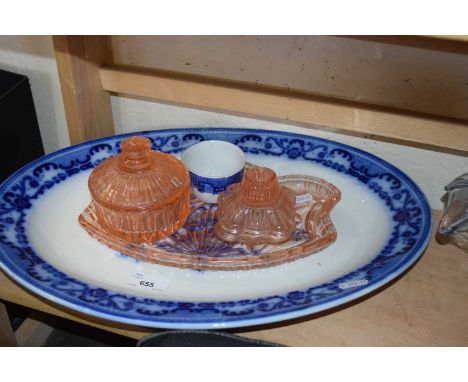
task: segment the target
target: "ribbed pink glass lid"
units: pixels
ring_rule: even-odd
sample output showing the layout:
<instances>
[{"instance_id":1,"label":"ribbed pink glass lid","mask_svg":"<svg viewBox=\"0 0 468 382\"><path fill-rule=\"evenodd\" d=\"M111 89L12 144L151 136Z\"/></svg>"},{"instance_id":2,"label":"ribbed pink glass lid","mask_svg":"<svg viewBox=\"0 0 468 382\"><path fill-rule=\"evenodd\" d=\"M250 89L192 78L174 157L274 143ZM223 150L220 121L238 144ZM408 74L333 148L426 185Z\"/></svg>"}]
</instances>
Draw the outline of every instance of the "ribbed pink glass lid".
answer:
<instances>
[{"instance_id":1,"label":"ribbed pink glass lid","mask_svg":"<svg viewBox=\"0 0 468 382\"><path fill-rule=\"evenodd\" d=\"M88 181L88 186L94 200L112 208L135 209L155 208L166 205L179 198L187 189L191 185L187 169L181 161L171 155L157 151L151 150L151 141L147 138L140 136L133 136L122 140L121 145L122 152L104 161L92 171Z\"/></svg>"}]
</instances>

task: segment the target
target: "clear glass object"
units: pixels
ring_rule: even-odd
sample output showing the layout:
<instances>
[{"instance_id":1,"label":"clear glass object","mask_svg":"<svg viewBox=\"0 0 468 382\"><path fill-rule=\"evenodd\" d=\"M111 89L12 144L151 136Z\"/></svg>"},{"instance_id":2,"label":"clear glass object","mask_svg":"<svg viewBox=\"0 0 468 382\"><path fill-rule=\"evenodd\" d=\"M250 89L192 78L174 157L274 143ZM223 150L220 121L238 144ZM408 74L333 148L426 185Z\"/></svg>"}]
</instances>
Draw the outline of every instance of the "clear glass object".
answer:
<instances>
[{"instance_id":1,"label":"clear glass object","mask_svg":"<svg viewBox=\"0 0 468 382\"><path fill-rule=\"evenodd\" d=\"M260 167L251 167L246 169L241 183L231 185L218 199L217 222L215 226L215 233L217 237L227 242L236 243L245 243L252 246L260 244L273 243L281 243L287 241L296 229L297 218L295 209L296 197L292 190L279 184L277 177L274 171L268 168Z\"/></svg>"},{"instance_id":2,"label":"clear glass object","mask_svg":"<svg viewBox=\"0 0 468 382\"><path fill-rule=\"evenodd\" d=\"M438 232L439 241L451 243L456 245L466 252L468 252L468 173L465 173L454 180L444 188L448 191L444 197L445 206L444 213L440 222Z\"/></svg>"},{"instance_id":3,"label":"clear glass object","mask_svg":"<svg viewBox=\"0 0 468 382\"><path fill-rule=\"evenodd\" d=\"M121 145L121 153L104 161L94 169L89 178L88 185L92 198L91 205L87 208L92 208L98 221L105 231L114 236L133 243L153 243L179 230L184 224L190 212L190 180L187 169L181 161L171 155L152 150L150 140L140 136L133 136L122 140Z\"/></svg>"}]
</instances>

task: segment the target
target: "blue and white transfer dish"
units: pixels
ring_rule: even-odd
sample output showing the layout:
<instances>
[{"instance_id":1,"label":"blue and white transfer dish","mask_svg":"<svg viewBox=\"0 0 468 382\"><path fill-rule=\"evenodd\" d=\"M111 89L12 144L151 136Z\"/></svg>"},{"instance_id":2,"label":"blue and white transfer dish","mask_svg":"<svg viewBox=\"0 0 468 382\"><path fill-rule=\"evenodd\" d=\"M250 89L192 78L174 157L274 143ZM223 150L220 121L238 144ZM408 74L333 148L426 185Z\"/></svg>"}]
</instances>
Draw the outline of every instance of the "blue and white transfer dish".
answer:
<instances>
[{"instance_id":1,"label":"blue and white transfer dish","mask_svg":"<svg viewBox=\"0 0 468 382\"><path fill-rule=\"evenodd\" d=\"M21 169L0 186L0 266L12 278L30 290L54 302L83 313L124 323L153 327L176 328L214 328L237 327L280 321L329 309L367 294L388 283L409 268L424 251L431 235L431 212L425 197L413 181L395 167L373 155L345 145L305 135L261 130L209 128L152 131L141 133L151 139L154 148L178 156L189 146L207 140L225 140L239 147L251 163L272 168L278 175L301 174L323 178L337 186L342 192L342 199L332 212L332 219L338 233L338 241L321 252L293 262L269 268L244 271L196 271L140 262L111 250L88 235L78 222L78 217L91 200L86 184L91 170L104 159L116 154L123 136L116 136L83 143L40 158Z\"/></svg>"}]
</instances>

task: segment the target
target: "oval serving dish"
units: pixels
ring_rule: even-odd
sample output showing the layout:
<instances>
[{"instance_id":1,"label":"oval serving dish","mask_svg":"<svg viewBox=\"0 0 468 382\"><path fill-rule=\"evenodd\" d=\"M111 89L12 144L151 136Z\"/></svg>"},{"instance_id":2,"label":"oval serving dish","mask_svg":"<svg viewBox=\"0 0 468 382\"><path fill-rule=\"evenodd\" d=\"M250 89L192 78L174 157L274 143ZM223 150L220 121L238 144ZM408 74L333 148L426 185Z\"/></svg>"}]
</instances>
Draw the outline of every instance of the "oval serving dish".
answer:
<instances>
[{"instance_id":1,"label":"oval serving dish","mask_svg":"<svg viewBox=\"0 0 468 382\"><path fill-rule=\"evenodd\" d=\"M12 278L33 292L69 308L102 318L135 325L170 328L215 328L247 326L285 320L329 309L367 294L394 279L412 265L424 251L431 234L431 212L425 197L412 180L394 166L375 156L346 145L305 135L262 130L209 128L164 130L140 133L152 140L152 148L178 156L192 144L205 140L225 140L235 144L243 150L247 161L259 166L271 167L279 176L302 174L325 179L342 191L341 200L331 212L331 218L338 233L337 241L319 253L291 262L268 268L226 272L196 271L140 262L109 249L92 238L82 229L76 218L92 200L86 186L90 171L105 159L117 153L123 136L109 137L72 146L34 161L14 174L0 186L0 266ZM133 282L138 277L154 281L156 288L147 288Z\"/></svg>"}]
</instances>

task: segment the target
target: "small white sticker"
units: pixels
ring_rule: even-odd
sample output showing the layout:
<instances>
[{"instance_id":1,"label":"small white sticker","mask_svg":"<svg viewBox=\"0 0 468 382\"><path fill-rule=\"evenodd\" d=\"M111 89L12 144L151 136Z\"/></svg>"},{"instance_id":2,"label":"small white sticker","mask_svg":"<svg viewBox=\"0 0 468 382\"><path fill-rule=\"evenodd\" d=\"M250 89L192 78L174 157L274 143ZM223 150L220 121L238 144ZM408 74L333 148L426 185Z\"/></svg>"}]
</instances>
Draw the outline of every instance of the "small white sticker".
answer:
<instances>
[{"instance_id":1,"label":"small white sticker","mask_svg":"<svg viewBox=\"0 0 468 382\"><path fill-rule=\"evenodd\" d=\"M160 291L165 291L171 279L171 278L165 276L157 275L145 276L142 272L137 272L131 276L127 283L129 285L141 289Z\"/></svg>"},{"instance_id":2,"label":"small white sticker","mask_svg":"<svg viewBox=\"0 0 468 382\"><path fill-rule=\"evenodd\" d=\"M306 194L296 196L296 204L299 204L309 202L313 200L313 198L311 194L308 193Z\"/></svg>"},{"instance_id":3,"label":"small white sticker","mask_svg":"<svg viewBox=\"0 0 468 382\"><path fill-rule=\"evenodd\" d=\"M367 279L359 279L361 280L349 281L351 282L346 282L339 284L339 288L343 289L347 289L359 286L365 285L369 282L368 281Z\"/></svg>"}]
</instances>

